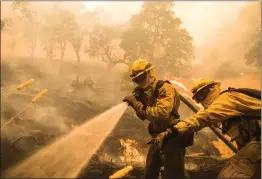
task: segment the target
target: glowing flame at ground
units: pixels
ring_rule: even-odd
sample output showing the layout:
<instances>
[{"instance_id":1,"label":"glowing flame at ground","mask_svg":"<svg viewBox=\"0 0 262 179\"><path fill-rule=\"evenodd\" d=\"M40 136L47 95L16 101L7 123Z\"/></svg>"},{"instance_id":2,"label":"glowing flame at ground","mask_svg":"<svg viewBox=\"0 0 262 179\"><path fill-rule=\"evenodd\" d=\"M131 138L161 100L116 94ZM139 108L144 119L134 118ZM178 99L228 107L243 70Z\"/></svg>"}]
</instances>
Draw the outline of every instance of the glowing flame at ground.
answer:
<instances>
[{"instance_id":1,"label":"glowing flame at ground","mask_svg":"<svg viewBox=\"0 0 262 179\"><path fill-rule=\"evenodd\" d=\"M145 162L145 156L141 155L137 149L137 142L135 140L127 139L120 139L120 143L121 145L124 149L121 156L120 155L120 160L123 162L131 162L140 163L144 164Z\"/></svg>"}]
</instances>

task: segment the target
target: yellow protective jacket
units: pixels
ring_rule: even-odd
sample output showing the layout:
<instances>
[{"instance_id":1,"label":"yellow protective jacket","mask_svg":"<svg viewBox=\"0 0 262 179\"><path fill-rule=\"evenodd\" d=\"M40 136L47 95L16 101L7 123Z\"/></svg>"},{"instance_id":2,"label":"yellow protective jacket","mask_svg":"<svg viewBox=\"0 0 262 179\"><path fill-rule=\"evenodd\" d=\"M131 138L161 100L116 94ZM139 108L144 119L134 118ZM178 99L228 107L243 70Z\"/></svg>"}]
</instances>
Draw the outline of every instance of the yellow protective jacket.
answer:
<instances>
[{"instance_id":1,"label":"yellow protective jacket","mask_svg":"<svg viewBox=\"0 0 262 179\"><path fill-rule=\"evenodd\" d=\"M242 116L249 116L255 119L260 119L261 115L261 100L246 95L235 91L228 91L218 96L215 100L207 109L198 111L197 113L185 120L178 123L175 126L181 134L186 131L196 132L200 130L208 125L214 124L225 121L233 117Z\"/></svg>"},{"instance_id":2,"label":"yellow protective jacket","mask_svg":"<svg viewBox=\"0 0 262 179\"><path fill-rule=\"evenodd\" d=\"M147 118L150 122L149 129L150 134L153 135L157 134L164 131L169 127L172 127L176 122L173 115L172 116L172 111L176 110L177 111L179 107L180 103L180 100L179 95L172 84L166 83L163 84L159 89L158 97L154 95L154 94L157 82L159 81L155 80L153 84L151 86L150 90L145 91L141 89L140 90L138 98L139 103L137 103L134 107L136 110L141 109L145 106L146 116L146 120Z\"/></svg>"}]
</instances>

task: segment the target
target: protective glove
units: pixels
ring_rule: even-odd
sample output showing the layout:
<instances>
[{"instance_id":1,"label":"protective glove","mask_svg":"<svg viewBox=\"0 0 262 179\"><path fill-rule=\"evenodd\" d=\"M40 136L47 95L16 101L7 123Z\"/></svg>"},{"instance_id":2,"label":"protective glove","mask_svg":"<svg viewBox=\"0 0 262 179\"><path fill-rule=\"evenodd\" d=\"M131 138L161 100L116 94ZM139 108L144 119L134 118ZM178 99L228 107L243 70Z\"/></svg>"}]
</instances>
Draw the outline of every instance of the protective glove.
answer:
<instances>
[{"instance_id":1,"label":"protective glove","mask_svg":"<svg viewBox=\"0 0 262 179\"><path fill-rule=\"evenodd\" d=\"M135 104L138 102L135 96L133 95L130 95L126 96L123 100L123 102L126 102L134 108Z\"/></svg>"},{"instance_id":2,"label":"protective glove","mask_svg":"<svg viewBox=\"0 0 262 179\"><path fill-rule=\"evenodd\" d=\"M177 137L178 135L178 130L174 127L170 128L172 129L168 128L165 132L163 132L156 136L157 137L153 139L151 143L153 143L153 145L159 149L160 149L164 148L166 144L167 144L169 139L173 137Z\"/></svg>"},{"instance_id":3,"label":"protective glove","mask_svg":"<svg viewBox=\"0 0 262 179\"><path fill-rule=\"evenodd\" d=\"M176 130L179 135L181 135L185 133L189 130L190 125L186 122L184 121L180 121L182 122L178 122L172 129L172 130Z\"/></svg>"},{"instance_id":4,"label":"protective glove","mask_svg":"<svg viewBox=\"0 0 262 179\"><path fill-rule=\"evenodd\" d=\"M142 110L138 110L137 109L136 114L141 120L145 120L146 118L146 111Z\"/></svg>"}]
</instances>

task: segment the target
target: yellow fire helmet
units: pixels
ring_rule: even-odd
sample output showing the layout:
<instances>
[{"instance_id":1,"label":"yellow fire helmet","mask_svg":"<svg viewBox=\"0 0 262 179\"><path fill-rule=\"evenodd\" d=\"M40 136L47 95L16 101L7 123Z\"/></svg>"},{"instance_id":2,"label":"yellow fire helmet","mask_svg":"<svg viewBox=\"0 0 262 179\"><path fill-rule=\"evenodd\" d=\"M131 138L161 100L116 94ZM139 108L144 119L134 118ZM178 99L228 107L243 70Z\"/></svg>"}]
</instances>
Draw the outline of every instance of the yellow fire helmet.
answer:
<instances>
[{"instance_id":1,"label":"yellow fire helmet","mask_svg":"<svg viewBox=\"0 0 262 179\"><path fill-rule=\"evenodd\" d=\"M221 85L221 83L220 82L216 82L211 80L201 78L196 80L193 82L193 83L191 91L193 93L193 97L192 97L194 100L195 95L204 88L210 85L214 84Z\"/></svg>"},{"instance_id":2,"label":"yellow fire helmet","mask_svg":"<svg viewBox=\"0 0 262 179\"><path fill-rule=\"evenodd\" d=\"M130 76L132 80L136 78L146 72L152 69L153 68L155 67L148 61L143 59L140 59L135 61L134 62L131 67L131 74Z\"/></svg>"}]
</instances>

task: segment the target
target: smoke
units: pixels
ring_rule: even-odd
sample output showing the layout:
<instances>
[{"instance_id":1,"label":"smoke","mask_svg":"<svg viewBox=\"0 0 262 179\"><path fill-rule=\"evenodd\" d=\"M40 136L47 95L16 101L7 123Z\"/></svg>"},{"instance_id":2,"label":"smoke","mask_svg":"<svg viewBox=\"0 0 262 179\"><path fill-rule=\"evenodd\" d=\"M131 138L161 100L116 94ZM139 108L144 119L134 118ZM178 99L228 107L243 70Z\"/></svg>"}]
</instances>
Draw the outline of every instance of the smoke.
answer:
<instances>
[{"instance_id":1,"label":"smoke","mask_svg":"<svg viewBox=\"0 0 262 179\"><path fill-rule=\"evenodd\" d=\"M35 154L20 164L15 167L8 170L4 175L11 177L64 177L68 178L77 177L77 176L85 164L88 163L92 156L97 150L101 145L105 139L111 132L123 114L127 107L127 104L122 103L110 109L93 119L84 123L84 124L77 128L67 135L59 139L48 146L39 151ZM100 128L102 130L97 130Z\"/></svg>"},{"instance_id":2,"label":"smoke","mask_svg":"<svg viewBox=\"0 0 262 179\"><path fill-rule=\"evenodd\" d=\"M248 39L252 33L253 24L260 23L260 2L176 2L174 7L175 15L181 18L183 25L190 33L193 38L196 47L194 63L198 63L201 67L193 65L192 76L195 77L197 76L213 78L225 78L221 75L224 68L229 60L234 65L230 65L225 72L232 77L237 77L241 73L253 73L256 69L246 66L244 56L245 53L249 47L247 43ZM102 23L109 24L126 24L131 15L139 12L142 2L124 2L120 3L112 2L69 2L65 3L59 2L55 2L61 8L69 10L74 13L78 12L77 17L82 26L90 32L93 25L92 19L86 19L82 12L93 12L97 14L98 18ZM53 12L50 8L54 2L35 2L30 5L41 14L49 13ZM16 43L15 54L28 55L28 51L26 39L20 39ZM9 18L16 15L10 8L10 2L3 2L1 7L3 18ZM81 53L82 61L98 64L99 59L90 58L87 54L82 53L83 49L88 45L88 37L85 38L82 48ZM3 42L2 49L2 54L13 54L6 46L10 37L4 30L2 37ZM75 60L75 53L70 44L67 44L65 55L65 60ZM42 58L45 55L40 43L37 43L35 55ZM56 59L60 56L56 51ZM240 73L235 72L240 70Z\"/></svg>"},{"instance_id":3,"label":"smoke","mask_svg":"<svg viewBox=\"0 0 262 179\"><path fill-rule=\"evenodd\" d=\"M101 63L101 59L91 57L83 52L88 43L88 36L85 37L80 51L81 63L77 64L74 49L67 43L64 61L58 60L60 54L59 47L55 46L55 55L54 60L47 59L41 43L37 42L34 59L28 57L30 52L26 38L22 38L20 32L16 33L15 29L19 29L25 21L18 21L10 28L9 23L16 15L8 6L13 2L1 2L2 18L7 22L6 29L1 32L2 43L1 48L1 89L2 93L1 106L1 119L2 125L17 113L37 95L42 89L49 89L36 105L32 105L1 132L2 140L7 140L11 143L22 136L35 136L48 135L52 136L63 135L90 118L110 107L120 102L123 97L133 89L132 82L122 80L122 74L128 70L127 66L122 64L114 66L111 70L107 71L107 64ZM180 79L187 89L191 88L191 78L204 77L219 80L223 88L232 87L248 87L260 89L260 78L255 69L245 65L244 54L248 48L247 42L252 33L253 25L260 21L260 4L255 2L176 2L174 8L176 16L180 16L184 26L193 37L196 48L196 53L191 70L180 71L188 75L186 80ZM103 153L119 160L118 150L121 146L119 138L134 140L138 142L137 147L142 154L146 153L148 147L146 143L149 136L147 132L147 123L137 119L132 109L128 109L123 120L119 122L113 133L101 148ZM141 2L130 2L116 3L101 2L102 11L96 8L95 12L100 12L99 19L106 24L125 24L131 15L140 11ZM218 139L207 128L196 136L198 141L190 148L188 152L218 153L215 148L205 140L213 141ZM83 7L81 2L56 2L56 4L77 14L78 21L87 29L95 23L86 19L83 15ZM37 12L46 13L51 13L50 5L55 2L35 2L31 4ZM34 83L25 89L17 91L15 86L29 79L35 79ZM181 104L180 111L182 120L193 114L185 105ZM75 87L71 84L78 79L81 87ZM92 85L83 86L85 80L91 80ZM12 49L12 43L13 39L16 43L16 48ZM83 3L87 7L89 2ZM186 95L191 95L189 90ZM49 18L50 23L54 20ZM15 32L10 33L11 29ZM252 19L251 25L249 19Z\"/></svg>"},{"instance_id":4,"label":"smoke","mask_svg":"<svg viewBox=\"0 0 262 179\"><path fill-rule=\"evenodd\" d=\"M223 80L227 78L233 78L240 77L241 73L250 74L255 74L259 75L257 69L251 66L246 66L246 60L244 57L250 46L249 44L256 29L256 24L260 24L261 20L260 13L261 15L261 10L260 3L256 2L245 2L235 13L235 19L227 23L221 24L220 29L214 34L214 38L211 40L206 42L205 45L198 47L198 60L202 62L197 66L194 74L195 76L212 78L216 79ZM224 14L219 14L222 16Z\"/></svg>"},{"instance_id":5,"label":"smoke","mask_svg":"<svg viewBox=\"0 0 262 179\"><path fill-rule=\"evenodd\" d=\"M79 67L72 63L68 62L61 63L53 61L46 61L42 59L18 58L11 59L6 57L2 58L2 69L1 88L4 93L2 93L1 107L2 111L1 121L3 125L22 109L43 89L48 89L48 92L35 104L31 104L29 108L20 115L14 121L4 128L2 138L6 138L12 140L16 137L23 135L33 135L34 130L43 130L40 132L55 134L61 134L66 133L71 130L72 126L77 125L88 118L88 116L92 116L114 103L119 102L112 100L114 97L111 92L107 94L104 86L109 86L107 81L105 80L103 85L100 85L96 78L100 76L98 71L99 67L94 68L92 65L83 65ZM72 81L76 79L77 73L79 76L80 84L82 84L85 79L93 80L96 86L89 86L79 89L75 89L72 85ZM34 79L34 83L31 85L21 90L16 90L16 86L21 83L29 79ZM91 112L85 110L87 109Z\"/></svg>"}]
</instances>

